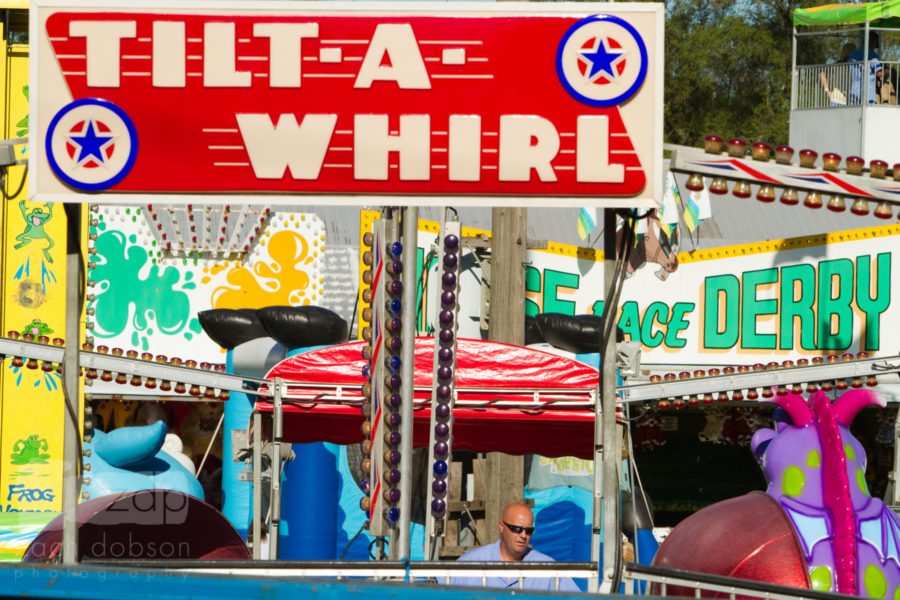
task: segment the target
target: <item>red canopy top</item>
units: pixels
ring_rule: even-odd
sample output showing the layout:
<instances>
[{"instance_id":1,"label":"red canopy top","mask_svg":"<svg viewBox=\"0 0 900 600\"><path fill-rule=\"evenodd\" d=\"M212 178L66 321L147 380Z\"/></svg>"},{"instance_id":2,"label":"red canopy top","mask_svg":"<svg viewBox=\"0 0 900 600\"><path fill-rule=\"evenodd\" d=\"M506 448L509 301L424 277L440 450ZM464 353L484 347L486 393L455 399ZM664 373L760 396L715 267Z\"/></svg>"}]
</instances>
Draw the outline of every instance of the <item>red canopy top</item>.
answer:
<instances>
[{"instance_id":1,"label":"red canopy top","mask_svg":"<svg viewBox=\"0 0 900 600\"><path fill-rule=\"evenodd\" d=\"M545 456L593 456L593 393L598 383L598 370L575 360L540 350L488 341L460 339L457 346L455 375L457 399L454 411L453 448L484 452L500 451L512 454L536 453ZM362 442L361 387L364 383L362 350L366 342L352 342L299 354L285 359L269 372L267 379L279 377L285 380L284 405L284 440L292 442L328 441L341 444ZM419 337L415 341L414 446L425 446L428 442L434 346L433 337ZM258 402L257 409L267 412L272 410L272 403Z\"/></svg>"}]
</instances>

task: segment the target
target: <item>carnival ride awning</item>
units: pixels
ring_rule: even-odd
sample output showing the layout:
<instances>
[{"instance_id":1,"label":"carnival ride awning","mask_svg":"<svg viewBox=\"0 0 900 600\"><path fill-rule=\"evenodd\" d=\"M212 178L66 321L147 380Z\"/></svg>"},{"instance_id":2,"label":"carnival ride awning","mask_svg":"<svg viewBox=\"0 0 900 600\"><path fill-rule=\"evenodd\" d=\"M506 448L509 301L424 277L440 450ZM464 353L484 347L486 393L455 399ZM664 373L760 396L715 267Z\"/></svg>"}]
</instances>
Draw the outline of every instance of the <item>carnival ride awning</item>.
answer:
<instances>
[{"instance_id":1,"label":"carnival ride awning","mask_svg":"<svg viewBox=\"0 0 900 600\"><path fill-rule=\"evenodd\" d=\"M900 0L886 0L888 1L853 4L829 4L808 8L799 8L794 11L793 21L794 25L820 26L831 25L844 25L880 21L876 26L891 27L900 27Z\"/></svg>"},{"instance_id":2,"label":"carnival ride awning","mask_svg":"<svg viewBox=\"0 0 900 600\"><path fill-rule=\"evenodd\" d=\"M576 456L588 459L593 458L594 436L594 397L598 379L598 370L569 358L530 348L487 341L460 339L456 353L456 400L454 409L453 448L482 452L499 451L511 454L533 453L545 456ZM364 383L362 350L367 342L353 342L320 349L289 357L274 367L266 377L271 380L277 377L284 379L283 404L283 441L299 443L325 441L342 445L362 442L361 387ZM419 337L415 341L414 447L428 445L434 345L433 337ZM272 412L272 402L258 402L255 407L262 412Z\"/></svg>"}]
</instances>

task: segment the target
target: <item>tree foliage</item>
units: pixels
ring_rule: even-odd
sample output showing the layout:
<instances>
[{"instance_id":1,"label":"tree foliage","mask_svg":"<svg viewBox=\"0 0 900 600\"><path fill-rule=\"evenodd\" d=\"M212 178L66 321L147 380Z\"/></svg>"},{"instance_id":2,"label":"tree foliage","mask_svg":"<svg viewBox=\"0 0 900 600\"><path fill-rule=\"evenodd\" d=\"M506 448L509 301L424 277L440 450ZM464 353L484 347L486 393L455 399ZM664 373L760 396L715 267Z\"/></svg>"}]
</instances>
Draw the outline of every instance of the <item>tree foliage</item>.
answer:
<instances>
[{"instance_id":1,"label":"tree foliage","mask_svg":"<svg viewBox=\"0 0 900 600\"><path fill-rule=\"evenodd\" d=\"M670 143L699 146L706 134L718 134L725 138L738 137L753 141L762 140L774 144L788 143L792 34L792 14L796 7L813 5L819 2L787 0L670 0L666 2L665 61L665 140Z\"/></svg>"}]
</instances>

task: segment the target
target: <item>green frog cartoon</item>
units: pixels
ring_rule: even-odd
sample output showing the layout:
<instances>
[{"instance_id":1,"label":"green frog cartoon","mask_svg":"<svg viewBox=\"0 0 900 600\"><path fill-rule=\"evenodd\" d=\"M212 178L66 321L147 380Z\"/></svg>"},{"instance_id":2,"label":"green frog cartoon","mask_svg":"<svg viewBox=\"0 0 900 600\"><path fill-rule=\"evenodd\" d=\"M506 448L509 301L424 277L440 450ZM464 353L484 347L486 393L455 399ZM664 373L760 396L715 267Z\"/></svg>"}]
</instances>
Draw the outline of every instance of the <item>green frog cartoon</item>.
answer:
<instances>
[{"instance_id":1,"label":"green frog cartoon","mask_svg":"<svg viewBox=\"0 0 900 600\"><path fill-rule=\"evenodd\" d=\"M27 438L18 440L13 447L13 452L11 456L11 464L17 465L34 464L46 464L50 455L44 451L48 450L48 444L45 438L41 438L37 435L31 435Z\"/></svg>"},{"instance_id":2,"label":"green frog cartoon","mask_svg":"<svg viewBox=\"0 0 900 600\"><path fill-rule=\"evenodd\" d=\"M49 263L53 262L51 255L49 250L55 246L55 242L44 229L45 225L52 217L53 207L53 203L45 203L43 208L40 206L33 207L30 211L26 212L26 204L25 200L20 200L19 205L22 216L26 223L24 231L15 238L20 242L13 247L17 250L35 240L45 240L50 244L42 249L44 256Z\"/></svg>"},{"instance_id":3,"label":"green frog cartoon","mask_svg":"<svg viewBox=\"0 0 900 600\"><path fill-rule=\"evenodd\" d=\"M20 332L22 335L27 334L32 334L36 338L42 335L49 335L54 331L46 324L39 319L33 319L33 321L24 327Z\"/></svg>"}]
</instances>

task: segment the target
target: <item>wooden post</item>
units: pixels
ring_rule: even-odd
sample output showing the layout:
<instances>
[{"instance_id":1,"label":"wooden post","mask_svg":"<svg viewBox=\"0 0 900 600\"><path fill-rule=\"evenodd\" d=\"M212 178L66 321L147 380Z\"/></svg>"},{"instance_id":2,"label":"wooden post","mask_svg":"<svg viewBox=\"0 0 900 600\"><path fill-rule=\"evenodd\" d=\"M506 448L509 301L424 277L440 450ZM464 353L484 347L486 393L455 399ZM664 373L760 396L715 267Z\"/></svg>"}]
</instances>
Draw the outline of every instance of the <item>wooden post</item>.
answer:
<instances>
[{"instance_id":1,"label":"wooden post","mask_svg":"<svg viewBox=\"0 0 900 600\"><path fill-rule=\"evenodd\" d=\"M493 208L492 213L491 267L489 325L488 334L489 340L520 345L524 343L525 271L527 232L527 208ZM501 453L487 453L485 480L485 519L486 539L480 540L487 545L499 539L498 525L503 507L510 502L522 501L524 489L524 462L522 456L512 456Z\"/></svg>"}]
</instances>

